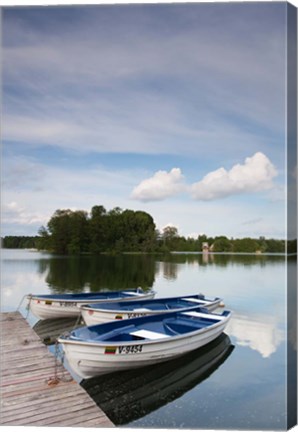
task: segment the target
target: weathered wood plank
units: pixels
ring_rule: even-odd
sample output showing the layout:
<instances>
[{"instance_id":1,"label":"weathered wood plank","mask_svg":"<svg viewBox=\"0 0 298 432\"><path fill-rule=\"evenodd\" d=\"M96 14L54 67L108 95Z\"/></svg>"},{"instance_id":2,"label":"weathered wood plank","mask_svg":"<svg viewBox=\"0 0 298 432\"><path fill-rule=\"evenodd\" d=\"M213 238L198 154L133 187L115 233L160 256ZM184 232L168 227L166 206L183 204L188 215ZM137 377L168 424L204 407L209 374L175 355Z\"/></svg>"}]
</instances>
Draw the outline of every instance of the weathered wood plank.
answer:
<instances>
[{"instance_id":1,"label":"weathered wood plank","mask_svg":"<svg viewBox=\"0 0 298 432\"><path fill-rule=\"evenodd\" d=\"M2 389L2 395L6 397L4 398L11 397L19 397L22 395L30 394L30 393L34 394L37 392L45 392L48 390L52 390L50 389L54 386L49 386L44 382L40 382L42 383L34 383L28 387L28 383L23 384L19 384L18 386L13 385ZM60 382L59 383L56 387L66 386L70 384L72 384L72 382L68 383Z\"/></svg>"},{"instance_id":2,"label":"weathered wood plank","mask_svg":"<svg viewBox=\"0 0 298 432\"><path fill-rule=\"evenodd\" d=\"M83 424L82 421L78 421L76 424L73 419L69 420L66 420L62 421L61 426L65 426L65 427L69 426L82 427L105 427L105 425L103 424L98 424L97 420L95 418L91 418L91 416L90 415L90 420L86 421L85 420ZM48 426L55 426L55 424L51 424ZM96 420L96 424L95 422Z\"/></svg>"},{"instance_id":3,"label":"weathered wood plank","mask_svg":"<svg viewBox=\"0 0 298 432\"><path fill-rule=\"evenodd\" d=\"M24 412L38 409L38 408L40 404L40 409L42 410L44 406L48 408L54 408L57 406L57 402L67 404L71 404L74 400L77 404L77 394L71 393L69 394L63 394L63 396L59 398L47 398L46 403L47 404L44 403L46 399L39 399L36 404L32 404L32 401L30 400L23 401L14 403L9 405L6 405L5 409L5 413L16 412L19 410L25 411Z\"/></svg>"},{"instance_id":4,"label":"weathered wood plank","mask_svg":"<svg viewBox=\"0 0 298 432\"><path fill-rule=\"evenodd\" d=\"M5 413L1 415L2 419L0 420L4 422L9 421L24 420L25 422L28 418L30 421L42 421L48 418L53 418L53 416L57 418L61 418L65 413L65 412L70 413L75 413L81 410L90 408L89 401L83 403L79 403L77 399L76 401L72 406L68 406L66 412L66 408L62 405L56 406L55 410L48 408L47 406L43 407L41 405L37 405L35 410L27 411L29 410L23 410L22 412L14 413ZM93 407L90 409L94 409Z\"/></svg>"},{"instance_id":5,"label":"weathered wood plank","mask_svg":"<svg viewBox=\"0 0 298 432\"><path fill-rule=\"evenodd\" d=\"M53 368L54 369L55 364L53 359L43 359L45 360L40 359L36 360L31 362L25 361L19 364L15 362L10 362L2 368L2 378L4 377L18 375L25 375L27 374L35 371L35 372L39 371L43 369L49 369ZM42 364L39 363L42 362Z\"/></svg>"},{"instance_id":6,"label":"weathered wood plank","mask_svg":"<svg viewBox=\"0 0 298 432\"><path fill-rule=\"evenodd\" d=\"M65 412L59 416L59 421L67 420L71 419L75 421L82 421L82 418L89 420L89 419L94 417L94 408L86 407L80 407L79 405L71 409L67 412L63 411ZM41 419L47 423L43 424L49 424L53 423L57 426L57 420L56 413L49 413L48 417ZM28 424L32 425L40 422L40 416L36 415L38 416L32 417L32 418Z\"/></svg>"},{"instance_id":7,"label":"weathered wood plank","mask_svg":"<svg viewBox=\"0 0 298 432\"><path fill-rule=\"evenodd\" d=\"M31 404L33 402L37 403L42 400L45 404L49 401L54 400L58 402L65 397L73 395L77 397L78 393L75 391L77 387L76 385L70 385L71 384L75 384L75 381L67 384L68 385L61 383L57 386L54 394L50 391L45 390L41 391L27 392L17 397L13 394L6 395L5 400L2 400L2 405L9 409L10 406L21 404L27 401Z\"/></svg>"},{"instance_id":8,"label":"weathered wood plank","mask_svg":"<svg viewBox=\"0 0 298 432\"><path fill-rule=\"evenodd\" d=\"M13 425L20 426L25 424L35 426L44 426L52 424L55 424L55 426L59 426L62 421L71 419L72 421L77 422L79 418L82 423L84 422L84 419L89 420L91 415L93 419L93 417L95 416L94 408L81 408L77 406L75 411L66 413L62 415L56 415L56 412L51 411L47 416L39 415L32 416L25 419L21 419L13 420ZM12 424L12 421L7 421L3 422L3 426L4 425ZM99 417L97 417L99 425L101 421ZM98 413L95 414L98 416Z\"/></svg>"},{"instance_id":9,"label":"weathered wood plank","mask_svg":"<svg viewBox=\"0 0 298 432\"><path fill-rule=\"evenodd\" d=\"M79 384L73 380L69 372L64 369L60 362L56 363L55 358L42 343L37 335L19 312L0 313L1 337L1 425L64 426L114 427L114 425ZM49 385L48 379L54 376L56 371L60 380L54 385Z\"/></svg>"},{"instance_id":10,"label":"weathered wood plank","mask_svg":"<svg viewBox=\"0 0 298 432\"><path fill-rule=\"evenodd\" d=\"M11 357L12 356L19 356L19 358L32 356L37 356L42 353L44 347L43 347L38 344L30 344L30 346L28 345L19 345L19 350L15 347L10 347L4 351L3 352L3 358L7 359L8 362Z\"/></svg>"}]
</instances>

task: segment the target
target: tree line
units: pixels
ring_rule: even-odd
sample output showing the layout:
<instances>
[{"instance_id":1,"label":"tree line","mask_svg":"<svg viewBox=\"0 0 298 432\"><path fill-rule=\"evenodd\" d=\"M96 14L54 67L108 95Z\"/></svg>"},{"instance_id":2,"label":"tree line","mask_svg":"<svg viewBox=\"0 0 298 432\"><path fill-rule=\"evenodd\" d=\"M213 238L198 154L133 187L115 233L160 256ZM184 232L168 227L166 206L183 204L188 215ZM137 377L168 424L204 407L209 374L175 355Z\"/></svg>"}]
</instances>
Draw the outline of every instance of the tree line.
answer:
<instances>
[{"instance_id":1,"label":"tree line","mask_svg":"<svg viewBox=\"0 0 298 432\"><path fill-rule=\"evenodd\" d=\"M264 237L254 238L229 239L225 236L210 237L206 235L200 235L196 238L180 236L176 227L168 226L161 231L157 230L152 216L144 211L122 210L118 206L108 211L101 205L92 206L91 213L81 210L73 211L69 209L57 210L50 219L46 227L42 226L38 232L38 236L31 237L19 236L7 236L1 239L2 247L7 248L35 248L41 250L46 250L57 254L68 255L133 252L140 253L164 253L172 251L183 252L196 252L206 250L210 252L241 253L284 253L287 245L289 253L296 253L296 239L286 244L286 240L268 239Z\"/></svg>"},{"instance_id":2,"label":"tree line","mask_svg":"<svg viewBox=\"0 0 298 432\"><path fill-rule=\"evenodd\" d=\"M1 238L1 247L11 249L37 249L40 237L38 236L6 236L3 238Z\"/></svg>"}]
</instances>

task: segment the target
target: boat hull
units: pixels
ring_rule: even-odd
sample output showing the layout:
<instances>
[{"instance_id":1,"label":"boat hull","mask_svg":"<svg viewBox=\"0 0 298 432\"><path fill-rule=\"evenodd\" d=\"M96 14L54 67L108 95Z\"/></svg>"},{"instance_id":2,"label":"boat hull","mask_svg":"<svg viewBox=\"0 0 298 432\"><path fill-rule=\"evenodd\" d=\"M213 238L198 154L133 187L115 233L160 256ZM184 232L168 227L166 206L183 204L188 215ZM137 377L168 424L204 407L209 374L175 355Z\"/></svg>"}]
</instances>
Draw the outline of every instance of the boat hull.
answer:
<instances>
[{"instance_id":1,"label":"boat hull","mask_svg":"<svg viewBox=\"0 0 298 432\"><path fill-rule=\"evenodd\" d=\"M155 310L151 310L144 308L137 308L133 310L129 311L121 309L110 310L98 308L93 308L86 305L81 306L81 314L83 319L87 326L105 323L115 320L124 319L132 319L132 318L148 316L159 314L182 311L190 308L195 306L195 302L193 305L185 308L174 309L164 310L166 309ZM219 299L205 304L201 306L210 311L214 310L221 304L221 299Z\"/></svg>"},{"instance_id":2,"label":"boat hull","mask_svg":"<svg viewBox=\"0 0 298 432\"><path fill-rule=\"evenodd\" d=\"M89 301L85 299L77 300L76 299L70 300L66 299L62 297L58 299L49 297L44 299L44 296L28 296L29 306L31 312L37 317L42 320L48 319L67 318L77 317L80 316L81 312L80 306ZM97 299L92 299L92 303L96 304L106 302L130 301L136 299L136 300L143 299L150 299L154 297L155 293L152 291L146 293L133 295L127 298L103 299L95 300Z\"/></svg>"},{"instance_id":3,"label":"boat hull","mask_svg":"<svg viewBox=\"0 0 298 432\"><path fill-rule=\"evenodd\" d=\"M85 379L118 371L137 368L149 365L157 364L182 355L205 345L217 338L224 330L229 320L230 316L224 319L219 321L211 327L197 330L186 336L182 335L154 341L139 341L136 343L122 342L112 343L107 340L99 342L78 341L71 339L60 338L59 341L63 346L63 350L70 366L76 374Z\"/></svg>"}]
</instances>

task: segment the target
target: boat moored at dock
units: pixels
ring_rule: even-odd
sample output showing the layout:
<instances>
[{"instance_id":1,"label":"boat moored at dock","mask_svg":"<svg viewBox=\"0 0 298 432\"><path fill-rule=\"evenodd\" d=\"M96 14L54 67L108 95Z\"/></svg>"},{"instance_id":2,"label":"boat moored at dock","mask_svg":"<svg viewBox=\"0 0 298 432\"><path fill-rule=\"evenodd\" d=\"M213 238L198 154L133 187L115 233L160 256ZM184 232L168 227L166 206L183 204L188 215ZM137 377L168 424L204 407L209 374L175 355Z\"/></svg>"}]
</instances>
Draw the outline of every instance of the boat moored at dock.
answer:
<instances>
[{"instance_id":1,"label":"boat moored at dock","mask_svg":"<svg viewBox=\"0 0 298 432\"><path fill-rule=\"evenodd\" d=\"M202 294L196 294L198 295L193 295L155 299L134 301L122 301L110 303L87 304L81 306L81 312L83 319L87 326L98 324L121 319L128 319L150 315L180 311L184 311L197 306L203 307L209 310L215 310L223 300L217 297L208 298Z\"/></svg>"},{"instance_id":2,"label":"boat moored at dock","mask_svg":"<svg viewBox=\"0 0 298 432\"><path fill-rule=\"evenodd\" d=\"M231 312L226 310L219 314L212 313L200 307L195 307L191 311L179 312L173 312L123 320L117 320L107 323L77 329L68 334L59 337L58 341L62 346L69 365L76 374L83 378L90 378L94 376L101 375L120 370L131 369L166 361L208 344L223 332L231 316Z\"/></svg>"},{"instance_id":3,"label":"boat moored at dock","mask_svg":"<svg viewBox=\"0 0 298 432\"><path fill-rule=\"evenodd\" d=\"M127 301L143 299L150 299L154 297L155 292L151 290L146 291L141 288L131 289L117 291L93 292L73 294L51 294L39 295L31 294L27 295L28 306L34 315L40 319L68 318L79 316L81 312L80 309L80 305L88 303L96 304L97 303L110 302Z\"/></svg>"}]
</instances>

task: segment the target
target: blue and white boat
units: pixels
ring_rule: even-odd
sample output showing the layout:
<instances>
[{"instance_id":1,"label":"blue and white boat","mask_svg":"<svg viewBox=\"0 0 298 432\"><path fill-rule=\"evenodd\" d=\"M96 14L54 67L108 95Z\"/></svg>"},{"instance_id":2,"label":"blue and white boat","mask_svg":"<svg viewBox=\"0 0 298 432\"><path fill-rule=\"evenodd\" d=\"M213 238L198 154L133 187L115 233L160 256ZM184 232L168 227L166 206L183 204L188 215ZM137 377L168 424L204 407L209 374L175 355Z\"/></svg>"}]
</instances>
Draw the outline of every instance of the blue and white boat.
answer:
<instances>
[{"instance_id":1,"label":"blue and white boat","mask_svg":"<svg viewBox=\"0 0 298 432\"><path fill-rule=\"evenodd\" d=\"M164 314L158 314L126 320L117 320L107 323L77 329L68 334L59 337L58 341L62 346L70 367L76 374L85 379L119 370L132 369L169 360L208 344L223 332L231 316L231 312L226 310L219 314L212 313L205 309L195 306L192 310L181 312L172 312Z\"/></svg>"},{"instance_id":2,"label":"blue and white boat","mask_svg":"<svg viewBox=\"0 0 298 432\"><path fill-rule=\"evenodd\" d=\"M215 297L207 297L201 294L178 297L174 297L146 300L122 301L110 303L101 303L82 305L81 308L81 314L87 326L103 323L119 319L127 319L156 314L180 311L184 311L195 306L203 307L209 310L215 310L221 303L222 299Z\"/></svg>"},{"instance_id":3,"label":"blue and white boat","mask_svg":"<svg viewBox=\"0 0 298 432\"><path fill-rule=\"evenodd\" d=\"M34 315L40 319L70 318L71 317L79 316L81 312L80 309L80 305L88 303L96 304L100 303L111 302L126 301L144 299L150 299L154 297L155 293L153 290L145 291L141 288L130 289L119 291L92 292L84 293L56 294L38 295L30 294L27 296L28 306Z\"/></svg>"}]
</instances>

